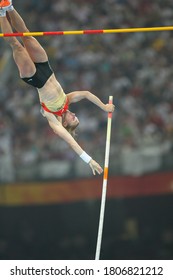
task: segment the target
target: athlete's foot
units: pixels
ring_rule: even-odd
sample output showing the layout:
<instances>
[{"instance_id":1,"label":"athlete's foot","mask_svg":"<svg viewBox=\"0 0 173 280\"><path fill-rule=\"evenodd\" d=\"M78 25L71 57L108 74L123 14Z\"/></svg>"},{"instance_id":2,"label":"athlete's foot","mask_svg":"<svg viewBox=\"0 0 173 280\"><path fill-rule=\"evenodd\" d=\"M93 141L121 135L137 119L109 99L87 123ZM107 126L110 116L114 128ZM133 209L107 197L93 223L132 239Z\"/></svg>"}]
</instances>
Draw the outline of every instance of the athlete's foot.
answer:
<instances>
[{"instance_id":1,"label":"athlete's foot","mask_svg":"<svg viewBox=\"0 0 173 280\"><path fill-rule=\"evenodd\" d=\"M12 0L1 0L0 3L0 9L5 11L9 12L14 10L14 8L12 4Z\"/></svg>"},{"instance_id":2,"label":"athlete's foot","mask_svg":"<svg viewBox=\"0 0 173 280\"><path fill-rule=\"evenodd\" d=\"M0 4L0 8L9 8L7 7L11 6L12 2L13 1L7 0L1 0Z\"/></svg>"}]
</instances>

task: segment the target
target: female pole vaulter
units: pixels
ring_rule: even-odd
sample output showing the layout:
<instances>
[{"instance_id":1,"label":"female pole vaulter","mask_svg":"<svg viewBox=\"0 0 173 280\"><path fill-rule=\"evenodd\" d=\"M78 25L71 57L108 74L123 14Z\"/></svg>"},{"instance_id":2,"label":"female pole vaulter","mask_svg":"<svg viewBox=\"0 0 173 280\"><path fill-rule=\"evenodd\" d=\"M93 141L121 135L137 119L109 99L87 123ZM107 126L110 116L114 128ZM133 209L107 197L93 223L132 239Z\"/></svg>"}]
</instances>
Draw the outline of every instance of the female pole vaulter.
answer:
<instances>
[{"instance_id":1,"label":"female pole vaulter","mask_svg":"<svg viewBox=\"0 0 173 280\"><path fill-rule=\"evenodd\" d=\"M69 105L72 103L78 102L85 98L99 107L106 112L113 112L115 106L112 104L105 104L97 97L89 91L76 91L66 94L64 92L60 84L56 78L52 69L50 66L46 52L37 40L31 36L21 37L23 44L18 41L16 37L4 37L5 41L11 46L14 60L18 68L21 79L28 84L35 87L38 93L43 115L47 120L50 126L56 134L69 144L71 147L80 157L84 161L90 166L94 175L97 173L101 174L103 171L102 167L83 150L73 137L76 128L79 124L79 121L76 115L69 110ZM2 0L0 3L0 18L1 28L3 33L13 33L13 28L18 32L24 33L29 31L20 15L14 8L11 0ZM8 20L7 15L8 15L10 20Z\"/></svg>"}]
</instances>

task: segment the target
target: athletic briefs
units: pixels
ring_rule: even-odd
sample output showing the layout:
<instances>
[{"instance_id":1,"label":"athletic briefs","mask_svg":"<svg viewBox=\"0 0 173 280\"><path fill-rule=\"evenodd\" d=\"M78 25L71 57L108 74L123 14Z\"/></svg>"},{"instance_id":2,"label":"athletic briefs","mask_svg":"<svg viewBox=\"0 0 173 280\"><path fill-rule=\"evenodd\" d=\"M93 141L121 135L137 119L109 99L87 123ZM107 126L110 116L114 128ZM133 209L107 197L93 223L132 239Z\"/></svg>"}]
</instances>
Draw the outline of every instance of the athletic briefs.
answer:
<instances>
[{"instance_id":1,"label":"athletic briefs","mask_svg":"<svg viewBox=\"0 0 173 280\"><path fill-rule=\"evenodd\" d=\"M22 78L21 79L28 84L33 86L37 88L42 88L45 84L49 78L53 73L53 72L48 61L46 62L38 63L34 63L36 68L36 72L35 73L32 77L28 77Z\"/></svg>"}]
</instances>

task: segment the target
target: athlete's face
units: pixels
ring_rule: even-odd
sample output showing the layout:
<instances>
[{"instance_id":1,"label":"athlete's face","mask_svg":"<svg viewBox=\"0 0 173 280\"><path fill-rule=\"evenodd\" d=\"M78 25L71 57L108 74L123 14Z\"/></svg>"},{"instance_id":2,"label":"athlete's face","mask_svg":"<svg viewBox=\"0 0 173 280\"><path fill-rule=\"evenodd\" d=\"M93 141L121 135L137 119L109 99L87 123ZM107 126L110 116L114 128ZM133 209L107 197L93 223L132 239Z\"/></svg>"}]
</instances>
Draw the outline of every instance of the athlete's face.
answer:
<instances>
[{"instance_id":1,"label":"athlete's face","mask_svg":"<svg viewBox=\"0 0 173 280\"><path fill-rule=\"evenodd\" d=\"M64 113L63 122L64 127L70 126L68 127L74 127L78 125L79 123L79 121L75 114L68 110L67 110L65 114Z\"/></svg>"}]
</instances>

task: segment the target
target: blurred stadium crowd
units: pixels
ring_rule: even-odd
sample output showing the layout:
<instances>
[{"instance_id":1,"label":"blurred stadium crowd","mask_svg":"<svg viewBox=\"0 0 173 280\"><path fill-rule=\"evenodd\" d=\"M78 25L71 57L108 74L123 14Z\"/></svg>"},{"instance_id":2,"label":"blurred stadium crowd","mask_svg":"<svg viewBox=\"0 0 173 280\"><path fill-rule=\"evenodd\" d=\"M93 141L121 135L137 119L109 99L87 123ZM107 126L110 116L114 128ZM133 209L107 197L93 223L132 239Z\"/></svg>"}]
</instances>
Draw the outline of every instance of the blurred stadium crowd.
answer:
<instances>
[{"instance_id":1,"label":"blurred stadium crowd","mask_svg":"<svg viewBox=\"0 0 173 280\"><path fill-rule=\"evenodd\" d=\"M111 159L110 170L112 174L138 175L154 171L171 169L173 161L173 147L172 143L173 133L173 56L172 52L173 46L172 32L154 32L150 33L142 33L72 36L54 36L38 38L39 42L43 45L48 54L50 62L55 73L66 93L76 90L90 90L106 103L109 95L113 95L116 111L113 117L111 147ZM0 73L1 77L0 88L0 182L9 182L27 180L45 180L71 177L92 176L91 171L62 140L53 133L40 113L39 100L35 89L25 84L20 80L17 69L13 61L10 48L1 38L0 51ZM13 0L15 7L20 12L28 27L32 31L48 31L142 27L173 25L173 4L171 0L159 0L155 1L143 0L108 0L104 1L94 0L85 1L81 0L68 1L60 0L43 0L31 1ZM80 120L77 139L80 145L103 166L104 158L107 114L85 100L79 104L75 105L70 109L75 111Z\"/></svg>"}]
</instances>

